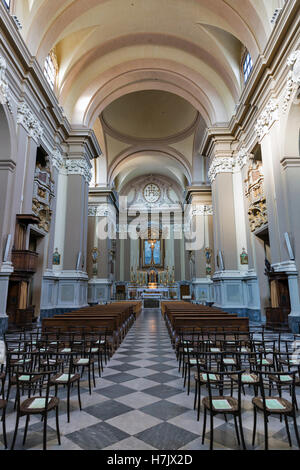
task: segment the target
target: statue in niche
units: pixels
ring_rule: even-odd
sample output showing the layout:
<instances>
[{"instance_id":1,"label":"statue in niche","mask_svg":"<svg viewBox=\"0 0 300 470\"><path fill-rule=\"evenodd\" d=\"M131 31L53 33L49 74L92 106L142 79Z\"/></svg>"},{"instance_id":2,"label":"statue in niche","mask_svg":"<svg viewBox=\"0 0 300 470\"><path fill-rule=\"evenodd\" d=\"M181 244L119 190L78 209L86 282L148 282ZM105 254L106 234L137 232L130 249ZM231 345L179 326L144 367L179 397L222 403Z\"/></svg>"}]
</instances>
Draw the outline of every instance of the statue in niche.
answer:
<instances>
[{"instance_id":1,"label":"statue in niche","mask_svg":"<svg viewBox=\"0 0 300 470\"><path fill-rule=\"evenodd\" d=\"M57 265L56 266L60 265L61 261L61 256L58 251L58 249L57 247L53 255L53 265Z\"/></svg>"},{"instance_id":2,"label":"statue in niche","mask_svg":"<svg viewBox=\"0 0 300 470\"><path fill-rule=\"evenodd\" d=\"M205 251L206 262L209 266L211 264L212 250L210 248L206 248Z\"/></svg>"},{"instance_id":3,"label":"statue in niche","mask_svg":"<svg viewBox=\"0 0 300 470\"><path fill-rule=\"evenodd\" d=\"M91 253L93 264L96 264L98 261L99 254L99 250L97 248L93 248L92 252Z\"/></svg>"}]
</instances>

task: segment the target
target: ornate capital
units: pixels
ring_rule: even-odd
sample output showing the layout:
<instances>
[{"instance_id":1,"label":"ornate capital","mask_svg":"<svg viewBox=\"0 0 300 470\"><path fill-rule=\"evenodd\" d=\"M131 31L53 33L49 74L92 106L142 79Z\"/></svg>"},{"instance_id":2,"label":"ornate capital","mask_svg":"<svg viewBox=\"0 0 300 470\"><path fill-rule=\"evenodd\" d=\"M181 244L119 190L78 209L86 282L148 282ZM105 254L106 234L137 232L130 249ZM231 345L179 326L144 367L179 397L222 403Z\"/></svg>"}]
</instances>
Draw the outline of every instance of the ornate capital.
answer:
<instances>
[{"instance_id":1,"label":"ornate capital","mask_svg":"<svg viewBox=\"0 0 300 470\"><path fill-rule=\"evenodd\" d=\"M209 179L212 184L215 179L216 179L217 174L222 173L232 173L233 171L234 163L234 159L231 157L217 157L219 158L214 158L210 167L208 174Z\"/></svg>"},{"instance_id":2,"label":"ornate capital","mask_svg":"<svg viewBox=\"0 0 300 470\"><path fill-rule=\"evenodd\" d=\"M248 162L249 157L249 153L244 146L243 146L237 154L236 157L235 163L235 167L239 170L241 170Z\"/></svg>"},{"instance_id":3,"label":"ornate capital","mask_svg":"<svg viewBox=\"0 0 300 470\"><path fill-rule=\"evenodd\" d=\"M290 101L294 93L298 88L300 84L300 50L295 50L289 57L287 61L287 66L292 67L292 70L288 73L286 86L284 94L282 109L284 113L286 112Z\"/></svg>"},{"instance_id":4,"label":"ornate capital","mask_svg":"<svg viewBox=\"0 0 300 470\"><path fill-rule=\"evenodd\" d=\"M279 105L278 106L278 101L274 99L271 99L268 103L265 109L261 115L258 119L256 124L255 126L255 130L260 140L268 133L273 123L279 119L278 111Z\"/></svg>"},{"instance_id":5,"label":"ornate capital","mask_svg":"<svg viewBox=\"0 0 300 470\"><path fill-rule=\"evenodd\" d=\"M92 178L91 171L90 167L85 159L70 159L66 160L66 165L67 173L73 175L79 175L84 177L87 183L91 183L90 182Z\"/></svg>"},{"instance_id":6,"label":"ornate capital","mask_svg":"<svg viewBox=\"0 0 300 470\"><path fill-rule=\"evenodd\" d=\"M53 153L51 157L51 162L53 167L57 169L58 171L62 168L64 161L64 160L60 151L56 148Z\"/></svg>"},{"instance_id":7,"label":"ornate capital","mask_svg":"<svg viewBox=\"0 0 300 470\"><path fill-rule=\"evenodd\" d=\"M36 141L40 140L42 137L44 132L42 126L25 102L24 102L19 105L18 110L17 119L17 123L23 125L29 135Z\"/></svg>"}]
</instances>

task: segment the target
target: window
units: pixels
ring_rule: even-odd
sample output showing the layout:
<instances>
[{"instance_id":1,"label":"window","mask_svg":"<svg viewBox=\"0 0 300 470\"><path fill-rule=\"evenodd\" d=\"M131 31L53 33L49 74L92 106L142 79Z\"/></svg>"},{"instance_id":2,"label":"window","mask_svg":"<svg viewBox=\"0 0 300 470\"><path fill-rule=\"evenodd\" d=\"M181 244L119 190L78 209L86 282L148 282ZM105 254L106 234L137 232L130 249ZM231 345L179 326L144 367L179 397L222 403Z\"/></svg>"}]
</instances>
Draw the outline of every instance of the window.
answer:
<instances>
[{"instance_id":1,"label":"window","mask_svg":"<svg viewBox=\"0 0 300 470\"><path fill-rule=\"evenodd\" d=\"M52 89L56 88L55 87L57 75L58 70L56 56L55 54L52 50L49 55L47 57L45 61L44 70L44 74L46 78Z\"/></svg>"},{"instance_id":2,"label":"window","mask_svg":"<svg viewBox=\"0 0 300 470\"><path fill-rule=\"evenodd\" d=\"M250 74L252 70L253 66L252 60L249 52L246 52L246 54L243 63L243 68L244 82L246 83Z\"/></svg>"},{"instance_id":3,"label":"window","mask_svg":"<svg viewBox=\"0 0 300 470\"><path fill-rule=\"evenodd\" d=\"M5 5L9 10L10 6L11 1L9 0L3 0L4 5Z\"/></svg>"}]
</instances>

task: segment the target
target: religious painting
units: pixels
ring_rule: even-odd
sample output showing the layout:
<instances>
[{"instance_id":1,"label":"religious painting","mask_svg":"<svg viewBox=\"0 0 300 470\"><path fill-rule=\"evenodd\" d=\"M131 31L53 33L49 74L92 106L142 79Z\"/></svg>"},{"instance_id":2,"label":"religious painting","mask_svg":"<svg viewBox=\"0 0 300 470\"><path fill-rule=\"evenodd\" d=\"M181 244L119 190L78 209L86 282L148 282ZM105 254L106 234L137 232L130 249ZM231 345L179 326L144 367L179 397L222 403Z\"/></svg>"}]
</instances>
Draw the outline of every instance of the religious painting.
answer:
<instances>
[{"instance_id":1,"label":"religious painting","mask_svg":"<svg viewBox=\"0 0 300 470\"><path fill-rule=\"evenodd\" d=\"M140 249L141 267L145 268L152 267L156 267L162 268L164 265L164 245L163 240L152 240L140 240Z\"/></svg>"}]
</instances>

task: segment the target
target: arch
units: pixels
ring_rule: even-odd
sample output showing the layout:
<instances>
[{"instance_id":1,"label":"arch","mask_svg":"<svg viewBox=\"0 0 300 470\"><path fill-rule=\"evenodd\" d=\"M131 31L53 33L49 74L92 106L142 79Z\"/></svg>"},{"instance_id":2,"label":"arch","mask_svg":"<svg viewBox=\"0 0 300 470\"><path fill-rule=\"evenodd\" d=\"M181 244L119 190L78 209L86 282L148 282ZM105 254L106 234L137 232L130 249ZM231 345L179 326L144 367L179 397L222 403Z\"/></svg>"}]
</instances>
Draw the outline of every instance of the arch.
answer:
<instances>
[{"instance_id":1,"label":"arch","mask_svg":"<svg viewBox=\"0 0 300 470\"><path fill-rule=\"evenodd\" d=\"M191 184L192 178L192 171L189 163L182 154L174 149L170 148L156 148L150 147L147 149L144 145L142 149L132 148L127 149L116 157L110 166L108 170L108 185L112 186L115 179L122 170L125 163L127 164L145 155L158 157L159 156L165 157L172 160L176 166L180 169L182 173L188 181L188 184Z\"/></svg>"},{"instance_id":2,"label":"arch","mask_svg":"<svg viewBox=\"0 0 300 470\"><path fill-rule=\"evenodd\" d=\"M129 63L124 65L124 71L122 68L117 75L110 71L114 78L102 76L102 83L100 87L98 80L90 84L89 89L85 91L85 95L79 99L74 107L73 115L71 117L71 121L75 123L81 123L88 127L93 127L94 123L103 110L114 101L125 94L143 90L156 89L167 91L182 97L192 104L199 112L203 117L208 127L212 126L215 122L228 122L229 116L223 102L215 89L203 78L184 67L169 61L164 61L164 65L158 61L156 67L153 66L153 62L143 61L136 61L134 65ZM71 108L68 111L72 112Z\"/></svg>"},{"instance_id":3,"label":"arch","mask_svg":"<svg viewBox=\"0 0 300 470\"><path fill-rule=\"evenodd\" d=\"M0 161L4 161L16 163L16 149L17 141L15 127L12 115L7 106L8 105L0 105L0 140L1 144L0 149Z\"/></svg>"}]
</instances>

